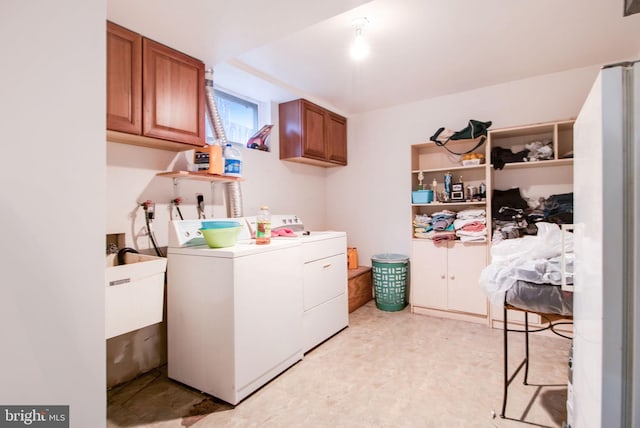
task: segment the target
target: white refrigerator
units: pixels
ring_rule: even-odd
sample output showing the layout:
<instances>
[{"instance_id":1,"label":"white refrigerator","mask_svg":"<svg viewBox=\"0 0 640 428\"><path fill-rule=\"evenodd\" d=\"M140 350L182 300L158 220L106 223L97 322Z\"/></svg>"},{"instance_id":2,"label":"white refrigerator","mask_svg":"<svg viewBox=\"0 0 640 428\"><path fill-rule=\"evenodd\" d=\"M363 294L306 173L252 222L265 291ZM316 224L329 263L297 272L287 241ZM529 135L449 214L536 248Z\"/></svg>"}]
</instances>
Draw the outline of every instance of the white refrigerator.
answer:
<instances>
[{"instance_id":1,"label":"white refrigerator","mask_svg":"<svg viewBox=\"0 0 640 428\"><path fill-rule=\"evenodd\" d=\"M640 170L640 65L638 61L603 67L574 125L574 226L575 262L573 368L567 403L567 422L574 428L603 427L640 427L640 385L638 371L640 367L638 311L640 307L638 288L638 262L640 251Z\"/></svg>"}]
</instances>

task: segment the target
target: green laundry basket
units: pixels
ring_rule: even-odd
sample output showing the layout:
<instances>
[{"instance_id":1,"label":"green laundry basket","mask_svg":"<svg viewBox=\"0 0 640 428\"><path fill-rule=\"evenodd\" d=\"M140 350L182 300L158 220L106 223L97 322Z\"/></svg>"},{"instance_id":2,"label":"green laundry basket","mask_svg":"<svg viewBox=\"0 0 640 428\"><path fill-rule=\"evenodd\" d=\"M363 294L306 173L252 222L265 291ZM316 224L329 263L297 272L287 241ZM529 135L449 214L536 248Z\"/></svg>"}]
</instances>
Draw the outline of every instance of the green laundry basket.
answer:
<instances>
[{"instance_id":1,"label":"green laundry basket","mask_svg":"<svg viewBox=\"0 0 640 428\"><path fill-rule=\"evenodd\" d=\"M408 257L400 254L379 254L372 256L372 266L373 282L375 293L375 301L378 309L386 311L401 311L406 305L406 299L408 272Z\"/></svg>"}]
</instances>

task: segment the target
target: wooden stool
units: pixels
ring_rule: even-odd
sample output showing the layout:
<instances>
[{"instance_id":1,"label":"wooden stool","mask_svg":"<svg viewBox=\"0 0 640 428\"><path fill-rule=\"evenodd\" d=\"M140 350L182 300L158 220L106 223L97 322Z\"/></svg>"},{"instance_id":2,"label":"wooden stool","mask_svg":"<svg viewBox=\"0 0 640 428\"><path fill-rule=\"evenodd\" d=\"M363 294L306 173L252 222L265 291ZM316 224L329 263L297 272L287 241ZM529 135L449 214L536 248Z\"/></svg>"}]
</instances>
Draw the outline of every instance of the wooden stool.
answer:
<instances>
[{"instance_id":1,"label":"wooden stool","mask_svg":"<svg viewBox=\"0 0 640 428\"><path fill-rule=\"evenodd\" d=\"M349 313L353 312L356 309L373 299L372 282L372 268L368 266L358 266L357 268L348 270L348 301Z\"/></svg>"}]
</instances>

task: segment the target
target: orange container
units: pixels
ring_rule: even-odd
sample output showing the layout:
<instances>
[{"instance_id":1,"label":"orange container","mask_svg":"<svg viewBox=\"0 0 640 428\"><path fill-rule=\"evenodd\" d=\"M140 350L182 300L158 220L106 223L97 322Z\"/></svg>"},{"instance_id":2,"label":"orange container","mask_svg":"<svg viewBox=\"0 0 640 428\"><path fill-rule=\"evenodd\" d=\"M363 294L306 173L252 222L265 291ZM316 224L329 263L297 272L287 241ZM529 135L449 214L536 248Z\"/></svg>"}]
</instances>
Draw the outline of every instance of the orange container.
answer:
<instances>
[{"instance_id":1,"label":"orange container","mask_svg":"<svg viewBox=\"0 0 640 428\"><path fill-rule=\"evenodd\" d=\"M348 269L357 269L359 265L358 257L357 248L353 247L349 247L348 246L347 251Z\"/></svg>"},{"instance_id":2,"label":"orange container","mask_svg":"<svg viewBox=\"0 0 640 428\"><path fill-rule=\"evenodd\" d=\"M214 144L210 145L209 152L209 166L208 173L213 174L222 175L224 171L224 163L222 157L222 149L219 144Z\"/></svg>"}]
</instances>

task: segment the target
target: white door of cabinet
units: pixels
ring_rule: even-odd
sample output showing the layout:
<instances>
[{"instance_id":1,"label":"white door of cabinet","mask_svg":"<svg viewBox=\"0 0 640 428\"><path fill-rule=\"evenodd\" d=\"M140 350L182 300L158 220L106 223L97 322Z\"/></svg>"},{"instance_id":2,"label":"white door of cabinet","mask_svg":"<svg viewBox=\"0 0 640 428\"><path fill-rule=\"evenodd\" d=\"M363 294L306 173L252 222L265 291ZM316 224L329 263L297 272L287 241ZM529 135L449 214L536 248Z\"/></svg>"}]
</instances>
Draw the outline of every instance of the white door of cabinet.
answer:
<instances>
[{"instance_id":1,"label":"white door of cabinet","mask_svg":"<svg viewBox=\"0 0 640 428\"><path fill-rule=\"evenodd\" d=\"M411 296L410 303L415 306L481 315L487 315L487 301L485 293L478 284L480 273L486 265L486 246L482 244L466 244L450 242L438 246L429 240L419 241L412 241L411 286Z\"/></svg>"},{"instance_id":2,"label":"white door of cabinet","mask_svg":"<svg viewBox=\"0 0 640 428\"><path fill-rule=\"evenodd\" d=\"M410 303L413 305L447 310L447 245L442 245L436 246L432 241L428 240L422 241L413 241L412 245L411 274L411 290Z\"/></svg>"},{"instance_id":3,"label":"white door of cabinet","mask_svg":"<svg viewBox=\"0 0 640 428\"><path fill-rule=\"evenodd\" d=\"M459 243L455 244L451 242L448 246L448 291L447 298L449 310L453 310L476 314L487 315L487 298L485 293L479 285L479 279L481 271L486 265L486 246L475 244L463 244Z\"/></svg>"}]
</instances>

